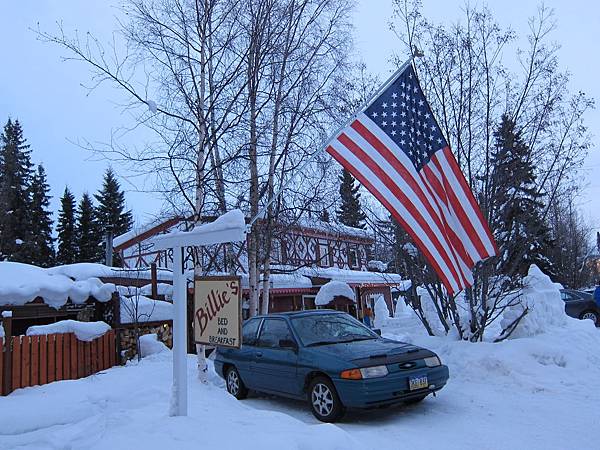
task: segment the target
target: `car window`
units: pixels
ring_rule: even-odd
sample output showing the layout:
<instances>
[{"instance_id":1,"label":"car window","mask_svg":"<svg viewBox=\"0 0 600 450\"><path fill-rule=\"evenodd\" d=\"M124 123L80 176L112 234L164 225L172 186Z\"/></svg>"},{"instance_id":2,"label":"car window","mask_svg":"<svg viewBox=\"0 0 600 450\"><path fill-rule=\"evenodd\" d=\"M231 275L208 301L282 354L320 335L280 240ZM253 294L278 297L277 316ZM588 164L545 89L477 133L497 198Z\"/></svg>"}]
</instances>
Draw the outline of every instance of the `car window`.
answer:
<instances>
[{"instance_id":1,"label":"car window","mask_svg":"<svg viewBox=\"0 0 600 450\"><path fill-rule=\"evenodd\" d=\"M302 342L304 346L309 346L329 343L348 342L356 340L371 339L375 339L379 337L373 332L348 314L322 314L292 318L293 327Z\"/></svg>"},{"instance_id":2,"label":"car window","mask_svg":"<svg viewBox=\"0 0 600 450\"><path fill-rule=\"evenodd\" d=\"M259 327L260 321L259 319L250 319L243 324L242 331L242 344L251 345L256 345L257 332Z\"/></svg>"},{"instance_id":3,"label":"car window","mask_svg":"<svg viewBox=\"0 0 600 450\"><path fill-rule=\"evenodd\" d=\"M279 347L279 341L283 339L294 340L294 339L285 320L281 319L265 319L262 327L258 341L258 346L276 348L274 347Z\"/></svg>"}]
</instances>

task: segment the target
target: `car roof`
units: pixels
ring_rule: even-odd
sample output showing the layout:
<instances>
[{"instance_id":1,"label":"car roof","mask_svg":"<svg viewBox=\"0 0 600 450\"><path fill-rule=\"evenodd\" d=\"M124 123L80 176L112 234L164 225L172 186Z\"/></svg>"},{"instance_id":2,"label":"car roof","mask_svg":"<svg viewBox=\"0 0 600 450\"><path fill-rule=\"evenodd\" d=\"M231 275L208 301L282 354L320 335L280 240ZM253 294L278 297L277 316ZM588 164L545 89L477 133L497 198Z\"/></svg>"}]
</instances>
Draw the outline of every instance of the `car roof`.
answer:
<instances>
[{"instance_id":1,"label":"car roof","mask_svg":"<svg viewBox=\"0 0 600 450\"><path fill-rule=\"evenodd\" d=\"M317 309L315 310L294 311L271 313L264 315L258 315L250 318L250 319L259 318L290 318L311 316L315 316L335 313L336 314L347 314L341 311L330 309Z\"/></svg>"}]
</instances>

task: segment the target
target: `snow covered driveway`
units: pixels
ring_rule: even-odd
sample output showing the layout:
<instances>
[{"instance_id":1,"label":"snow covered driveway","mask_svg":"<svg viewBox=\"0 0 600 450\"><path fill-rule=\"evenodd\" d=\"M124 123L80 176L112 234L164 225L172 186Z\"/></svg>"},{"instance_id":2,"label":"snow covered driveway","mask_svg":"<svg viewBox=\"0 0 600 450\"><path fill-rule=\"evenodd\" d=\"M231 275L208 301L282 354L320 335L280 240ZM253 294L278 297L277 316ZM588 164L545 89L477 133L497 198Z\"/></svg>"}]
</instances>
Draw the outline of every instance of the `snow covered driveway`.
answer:
<instances>
[{"instance_id":1,"label":"snow covered driveway","mask_svg":"<svg viewBox=\"0 0 600 450\"><path fill-rule=\"evenodd\" d=\"M189 448L236 449L414 449L592 449L599 448L597 420L600 396L600 332L589 324L573 321L551 333L497 344L472 344L439 338L413 337L419 333L403 334L393 320L386 333L426 346L438 352L451 371L450 382L437 398L429 398L419 405L351 413L338 425L321 424L314 419L304 403L254 395L249 400L238 402L228 395L214 373L208 386L199 385L194 378L194 358L189 359L190 391L190 417L170 419L167 415L171 377L170 353L162 353L144 359L141 364L114 368L86 379L59 382L44 386L20 390L0 399L0 449L185 449Z\"/></svg>"}]
</instances>

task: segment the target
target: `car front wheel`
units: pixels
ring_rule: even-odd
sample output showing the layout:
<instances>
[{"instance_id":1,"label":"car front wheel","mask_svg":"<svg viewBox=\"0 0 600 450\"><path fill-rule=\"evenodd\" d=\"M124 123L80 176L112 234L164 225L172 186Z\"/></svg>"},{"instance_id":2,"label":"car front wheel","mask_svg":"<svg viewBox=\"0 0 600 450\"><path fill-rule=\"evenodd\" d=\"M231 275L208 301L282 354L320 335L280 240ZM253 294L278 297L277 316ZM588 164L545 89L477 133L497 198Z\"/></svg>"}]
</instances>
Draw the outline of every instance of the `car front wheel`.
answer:
<instances>
[{"instance_id":1,"label":"car front wheel","mask_svg":"<svg viewBox=\"0 0 600 450\"><path fill-rule=\"evenodd\" d=\"M332 382L328 379L324 377L316 377L310 384L308 392L308 396L309 404L314 416L321 421L326 422L335 422L343 416L344 412L344 408L335 388Z\"/></svg>"},{"instance_id":2,"label":"car front wheel","mask_svg":"<svg viewBox=\"0 0 600 450\"><path fill-rule=\"evenodd\" d=\"M241 379L239 373L235 367L230 367L226 373L226 384L228 392L232 395L239 400L246 398L248 393L248 390Z\"/></svg>"},{"instance_id":3,"label":"car front wheel","mask_svg":"<svg viewBox=\"0 0 600 450\"><path fill-rule=\"evenodd\" d=\"M587 311L583 313L582 314L580 317L581 320L592 320L593 322L596 326L599 324L598 320L598 316L595 312L591 311Z\"/></svg>"}]
</instances>

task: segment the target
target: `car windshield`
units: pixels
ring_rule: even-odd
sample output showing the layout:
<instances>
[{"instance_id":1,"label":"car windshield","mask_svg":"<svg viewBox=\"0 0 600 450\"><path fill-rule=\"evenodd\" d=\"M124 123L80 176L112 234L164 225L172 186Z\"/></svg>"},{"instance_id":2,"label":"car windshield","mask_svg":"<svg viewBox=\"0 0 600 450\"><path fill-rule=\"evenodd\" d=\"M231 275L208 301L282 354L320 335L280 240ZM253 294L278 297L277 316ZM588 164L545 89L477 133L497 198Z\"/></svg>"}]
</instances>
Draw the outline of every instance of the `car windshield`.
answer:
<instances>
[{"instance_id":1,"label":"car windshield","mask_svg":"<svg viewBox=\"0 0 600 450\"><path fill-rule=\"evenodd\" d=\"M311 346L370 339L377 339L379 336L355 319L346 314L319 314L316 315L293 318L291 322L296 332L305 346Z\"/></svg>"}]
</instances>

